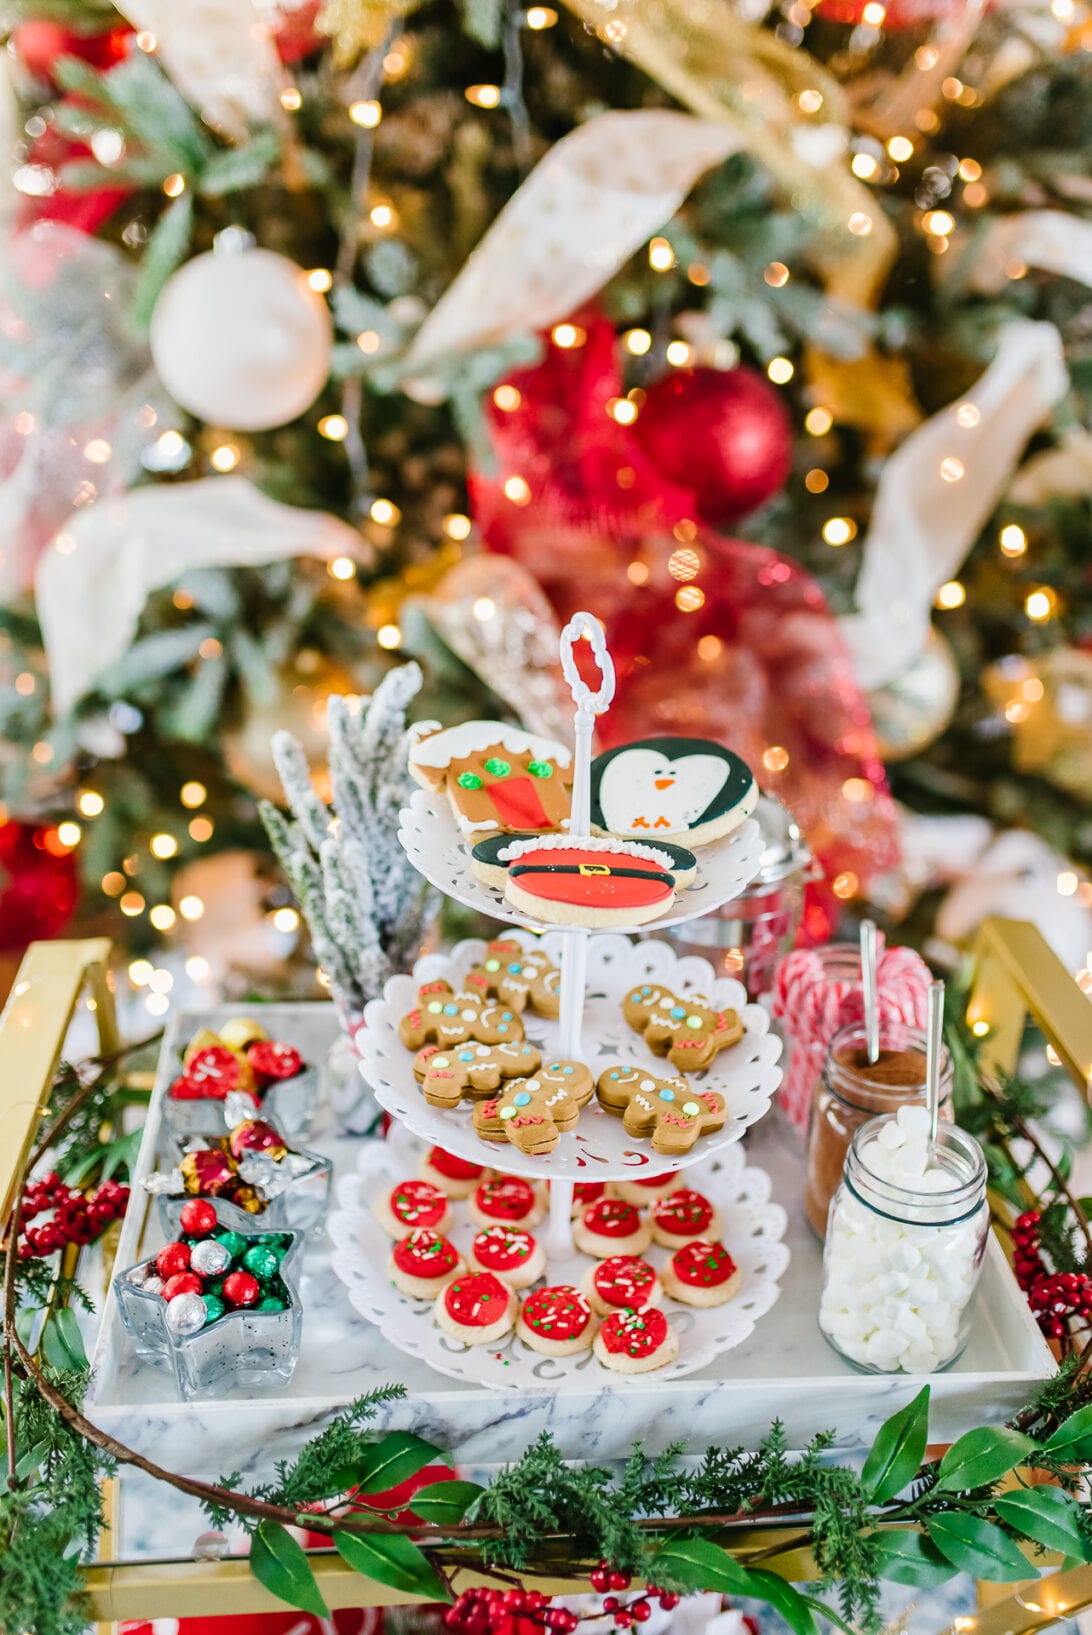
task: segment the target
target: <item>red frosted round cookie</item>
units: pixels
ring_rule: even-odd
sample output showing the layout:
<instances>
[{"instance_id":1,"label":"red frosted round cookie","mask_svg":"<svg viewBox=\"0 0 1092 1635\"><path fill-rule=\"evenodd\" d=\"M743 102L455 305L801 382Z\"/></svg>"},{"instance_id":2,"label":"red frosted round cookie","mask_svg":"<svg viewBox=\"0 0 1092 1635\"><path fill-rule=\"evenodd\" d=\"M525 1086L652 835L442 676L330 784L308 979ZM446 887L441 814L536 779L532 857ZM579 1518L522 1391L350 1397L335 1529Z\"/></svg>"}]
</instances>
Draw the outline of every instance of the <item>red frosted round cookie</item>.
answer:
<instances>
[{"instance_id":1,"label":"red frosted round cookie","mask_svg":"<svg viewBox=\"0 0 1092 1635\"><path fill-rule=\"evenodd\" d=\"M540 1288L526 1298L521 1313L521 1322L537 1336L546 1341L566 1344L582 1336L592 1321L592 1310L579 1290L569 1284Z\"/></svg>"},{"instance_id":2,"label":"red frosted round cookie","mask_svg":"<svg viewBox=\"0 0 1092 1635\"><path fill-rule=\"evenodd\" d=\"M695 1190L683 1188L652 1205L652 1224L664 1232L677 1237L698 1237L707 1232L714 1218L713 1207L705 1197Z\"/></svg>"},{"instance_id":3,"label":"red frosted round cookie","mask_svg":"<svg viewBox=\"0 0 1092 1635\"><path fill-rule=\"evenodd\" d=\"M441 1297L447 1312L454 1322L464 1327L485 1328L501 1320L506 1314L511 1294L507 1286L491 1273L485 1272L460 1277L450 1284Z\"/></svg>"},{"instance_id":4,"label":"red frosted round cookie","mask_svg":"<svg viewBox=\"0 0 1092 1635\"><path fill-rule=\"evenodd\" d=\"M444 1194L430 1183L414 1179L409 1179L402 1182L391 1191L388 1200L388 1207L394 1219L408 1230L417 1227L436 1227L446 1214L448 1207L448 1201Z\"/></svg>"},{"instance_id":5,"label":"red frosted round cookie","mask_svg":"<svg viewBox=\"0 0 1092 1635\"><path fill-rule=\"evenodd\" d=\"M408 1276L421 1279L441 1278L450 1275L459 1263L458 1252L446 1237L429 1228L417 1228L394 1246L392 1257L397 1268Z\"/></svg>"},{"instance_id":6,"label":"red frosted round cookie","mask_svg":"<svg viewBox=\"0 0 1092 1635\"><path fill-rule=\"evenodd\" d=\"M626 1177L629 1184L651 1189L659 1188L672 1180L672 1172L659 1174L636 1177Z\"/></svg>"},{"instance_id":7,"label":"red frosted round cookie","mask_svg":"<svg viewBox=\"0 0 1092 1635\"><path fill-rule=\"evenodd\" d=\"M725 1246L698 1239L676 1251L671 1262L671 1269L678 1280L689 1287L701 1289L718 1288L735 1275L737 1268Z\"/></svg>"},{"instance_id":8,"label":"red frosted round cookie","mask_svg":"<svg viewBox=\"0 0 1092 1635\"><path fill-rule=\"evenodd\" d=\"M618 1199L605 1198L593 1204L584 1212L583 1225L589 1232L605 1237L628 1238L638 1231L641 1225L641 1218L638 1210L634 1205Z\"/></svg>"},{"instance_id":9,"label":"red frosted round cookie","mask_svg":"<svg viewBox=\"0 0 1092 1635\"><path fill-rule=\"evenodd\" d=\"M537 1248L535 1237L529 1232L500 1222L479 1232L474 1239L472 1252L477 1262L491 1272L502 1274L510 1273L526 1263Z\"/></svg>"},{"instance_id":10,"label":"red frosted round cookie","mask_svg":"<svg viewBox=\"0 0 1092 1635\"><path fill-rule=\"evenodd\" d=\"M593 1275L595 1291L604 1304L617 1308L640 1309L646 1306L656 1280L654 1268L641 1257L620 1255L610 1257L595 1267Z\"/></svg>"},{"instance_id":11,"label":"red frosted round cookie","mask_svg":"<svg viewBox=\"0 0 1092 1635\"><path fill-rule=\"evenodd\" d=\"M449 1153L435 1145L428 1154L427 1162L433 1170L449 1179L463 1181L479 1179L484 1173L484 1166L470 1162Z\"/></svg>"},{"instance_id":12,"label":"red frosted round cookie","mask_svg":"<svg viewBox=\"0 0 1092 1635\"><path fill-rule=\"evenodd\" d=\"M574 1205L584 1208L598 1201L604 1197L606 1188L606 1182L575 1182L573 1190L573 1197Z\"/></svg>"},{"instance_id":13,"label":"red frosted round cookie","mask_svg":"<svg viewBox=\"0 0 1092 1635\"><path fill-rule=\"evenodd\" d=\"M529 1182L520 1177L495 1177L480 1183L474 1194L475 1204L482 1215L501 1221L514 1223L524 1220L535 1212L536 1196L533 1188Z\"/></svg>"},{"instance_id":14,"label":"red frosted round cookie","mask_svg":"<svg viewBox=\"0 0 1092 1635\"><path fill-rule=\"evenodd\" d=\"M606 1318L599 1332L600 1342L607 1352L640 1360L649 1358L668 1339L669 1331L667 1319L658 1308L647 1308L639 1312L628 1311L615 1313Z\"/></svg>"}]
</instances>

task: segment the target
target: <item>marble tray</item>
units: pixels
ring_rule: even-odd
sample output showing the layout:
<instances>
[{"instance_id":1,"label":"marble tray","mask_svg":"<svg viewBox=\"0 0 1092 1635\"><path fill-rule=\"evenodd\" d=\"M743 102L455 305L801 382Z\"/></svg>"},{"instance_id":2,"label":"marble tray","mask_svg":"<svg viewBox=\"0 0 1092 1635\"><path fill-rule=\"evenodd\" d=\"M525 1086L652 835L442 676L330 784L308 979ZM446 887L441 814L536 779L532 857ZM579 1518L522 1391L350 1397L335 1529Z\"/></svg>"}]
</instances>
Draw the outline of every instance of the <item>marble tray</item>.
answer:
<instances>
[{"instance_id":1,"label":"marble tray","mask_svg":"<svg viewBox=\"0 0 1092 1635\"><path fill-rule=\"evenodd\" d=\"M830 1427L842 1449L869 1446L881 1421L915 1394L923 1381L902 1376L861 1376L829 1349L815 1326L821 1255L800 1211L801 1167L798 1155L782 1145L778 1127L769 1118L747 1135L746 1158L770 1174L773 1197L787 1208L790 1263L781 1280L781 1298L742 1345L686 1378L618 1391L598 1377L583 1391L529 1390L516 1397L442 1378L420 1360L392 1350L378 1330L360 1319L332 1268L332 1246L309 1241L300 1268L305 1328L299 1364L289 1394L189 1405L178 1402L165 1378L136 1362L111 1297L99 1301L100 1324L87 1407L88 1417L150 1457L184 1473L212 1475L235 1468L250 1473L267 1470L273 1458L289 1457L334 1413L374 1386L399 1380L407 1395L380 1411L378 1428L411 1428L443 1445L466 1467L517 1458L540 1431L549 1430L568 1458L607 1459L626 1455L638 1440L652 1453L677 1440L698 1452L710 1443L752 1443L780 1416L792 1446L820 1427ZM1001 1423L1026 1401L1036 1382L1054 1374L1054 1364L996 1243L990 1240L971 1343L952 1370L933 1377L932 1434L937 1442L951 1441L972 1423ZM253 1005L181 1013L171 1021L139 1164L152 1169L158 1142L158 1107L178 1038L254 1009ZM265 1024L275 1033L296 1038L319 1061L338 1032L332 1006L264 1006ZM115 1265L132 1265L164 1241L151 1201L137 1195L125 1221ZM333 1158L336 1181L355 1170L361 1141L338 1136L324 1107L309 1145Z\"/></svg>"}]
</instances>

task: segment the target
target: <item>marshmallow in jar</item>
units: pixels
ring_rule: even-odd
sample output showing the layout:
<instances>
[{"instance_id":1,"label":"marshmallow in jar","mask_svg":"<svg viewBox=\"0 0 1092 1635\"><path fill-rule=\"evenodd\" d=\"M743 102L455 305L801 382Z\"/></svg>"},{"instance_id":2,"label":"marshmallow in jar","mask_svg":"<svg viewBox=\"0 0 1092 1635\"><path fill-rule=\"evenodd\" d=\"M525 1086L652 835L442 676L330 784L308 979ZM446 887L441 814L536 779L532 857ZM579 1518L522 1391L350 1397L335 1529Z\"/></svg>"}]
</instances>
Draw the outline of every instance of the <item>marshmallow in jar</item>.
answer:
<instances>
[{"instance_id":1,"label":"marshmallow in jar","mask_svg":"<svg viewBox=\"0 0 1092 1635\"><path fill-rule=\"evenodd\" d=\"M974 1138L952 1125L940 1125L935 1146L930 1145L928 1111L921 1105L904 1105L897 1114L877 1117L858 1129L852 1140L842 1181L832 1201L824 1252L824 1277L819 1316L820 1329L838 1352L865 1371L928 1374L953 1364L966 1344L989 1223L984 1155Z\"/></svg>"}]
</instances>

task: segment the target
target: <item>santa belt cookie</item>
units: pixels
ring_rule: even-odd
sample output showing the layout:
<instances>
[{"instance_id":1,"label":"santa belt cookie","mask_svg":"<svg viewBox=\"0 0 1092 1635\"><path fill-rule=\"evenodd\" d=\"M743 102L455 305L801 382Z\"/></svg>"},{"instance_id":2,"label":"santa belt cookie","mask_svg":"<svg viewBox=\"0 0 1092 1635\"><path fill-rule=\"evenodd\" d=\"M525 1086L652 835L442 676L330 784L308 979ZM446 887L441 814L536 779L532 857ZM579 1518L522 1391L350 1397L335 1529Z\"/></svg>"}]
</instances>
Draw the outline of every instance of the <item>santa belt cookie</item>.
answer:
<instances>
[{"instance_id":1,"label":"santa belt cookie","mask_svg":"<svg viewBox=\"0 0 1092 1635\"><path fill-rule=\"evenodd\" d=\"M675 901L675 877L665 856L658 860L654 849L623 842L598 843L573 839L559 843L556 837L547 837L546 845L528 841L510 865L504 892L514 907L545 921L593 926L623 926L640 924L666 913Z\"/></svg>"}]
</instances>

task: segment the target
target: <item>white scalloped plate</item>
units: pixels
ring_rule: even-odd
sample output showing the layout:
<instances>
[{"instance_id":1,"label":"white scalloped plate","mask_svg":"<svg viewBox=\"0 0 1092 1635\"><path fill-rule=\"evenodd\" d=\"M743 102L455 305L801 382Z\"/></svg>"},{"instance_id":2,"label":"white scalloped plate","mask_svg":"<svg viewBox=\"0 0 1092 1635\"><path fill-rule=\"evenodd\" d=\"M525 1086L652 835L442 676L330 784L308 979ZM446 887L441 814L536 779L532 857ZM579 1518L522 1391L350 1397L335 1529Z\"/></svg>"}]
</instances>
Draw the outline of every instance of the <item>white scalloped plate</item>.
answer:
<instances>
[{"instance_id":1,"label":"white scalloped plate","mask_svg":"<svg viewBox=\"0 0 1092 1635\"><path fill-rule=\"evenodd\" d=\"M548 928L545 923L525 914L509 903L502 891L479 880L472 870L469 841L461 835L445 795L417 789L409 806L401 811L398 838L414 866L440 891L486 916L537 931ZM759 869L763 843L757 822L749 817L727 836L695 851L698 865L693 884L677 895L674 908L649 926L620 929L653 931L703 916L742 894Z\"/></svg>"},{"instance_id":2,"label":"white scalloped plate","mask_svg":"<svg viewBox=\"0 0 1092 1635\"><path fill-rule=\"evenodd\" d=\"M622 1017L622 999L629 988L652 980L684 995L706 995L715 1007L734 1007L744 1021L744 1037L737 1045L719 1053L707 1071L689 1076L697 1088L718 1091L727 1101L729 1117L722 1131L700 1138L688 1153L669 1158L654 1152L650 1141L628 1136L620 1119L603 1111L594 1099L582 1110L576 1129L561 1135L553 1151L541 1157L526 1156L514 1146L482 1141L473 1128L470 1101L448 1111L427 1104L413 1071L413 1054L400 1042L397 1023L414 1007L420 983L447 978L456 989L471 967L485 956L486 941L472 938L458 943L449 955L431 954L418 960L412 976L398 975L387 982L383 998L367 1004L364 1029L357 1035L361 1072L385 1110L423 1140L469 1159L523 1175L575 1180L622 1178L637 1171L667 1172L688 1166L731 1145L766 1112L780 1081L781 1041L769 1031L769 1016L761 1006L748 1004L743 986L732 978L717 978L706 959L678 955L668 943L649 939L634 944L618 932L590 936L582 1053L594 1076L616 1062L631 1064L664 1078L675 1071L665 1059L655 1057ZM545 1059L559 1054L559 1023L523 1012L526 1037L542 1048ZM547 932L539 944L556 963L567 932ZM512 933L525 948L539 941L527 932Z\"/></svg>"},{"instance_id":3,"label":"white scalloped plate","mask_svg":"<svg viewBox=\"0 0 1092 1635\"><path fill-rule=\"evenodd\" d=\"M498 1346L465 1347L435 1323L431 1301L415 1301L401 1294L388 1279L386 1268L392 1242L372 1215L371 1203L416 1169L423 1148L403 1131L393 1129L388 1141L363 1143L356 1172L342 1178L337 1191L338 1207L327 1222L335 1248L332 1264L356 1311L379 1328L391 1344L451 1378L502 1389L555 1388L587 1389L590 1383L621 1390L689 1374L744 1341L780 1296L779 1281L789 1262L789 1250L782 1240L788 1220L782 1207L770 1202L771 1181L764 1171L744 1166L744 1149L734 1145L699 1165L693 1183L717 1206L723 1221L722 1239L744 1276L739 1293L723 1306L703 1309L685 1306L665 1298L662 1306L679 1336L679 1354L672 1364L651 1374L628 1376L603 1368L589 1351L561 1359L541 1355L512 1335ZM463 1201L452 1204L455 1223L448 1235L466 1256L476 1230ZM546 1281L578 1284L591 1260L579 1255L549 1268ZM666 1250L654 1245L645 1255L658 1269L669 1258Z\"/></svg>"}]
</instances>

